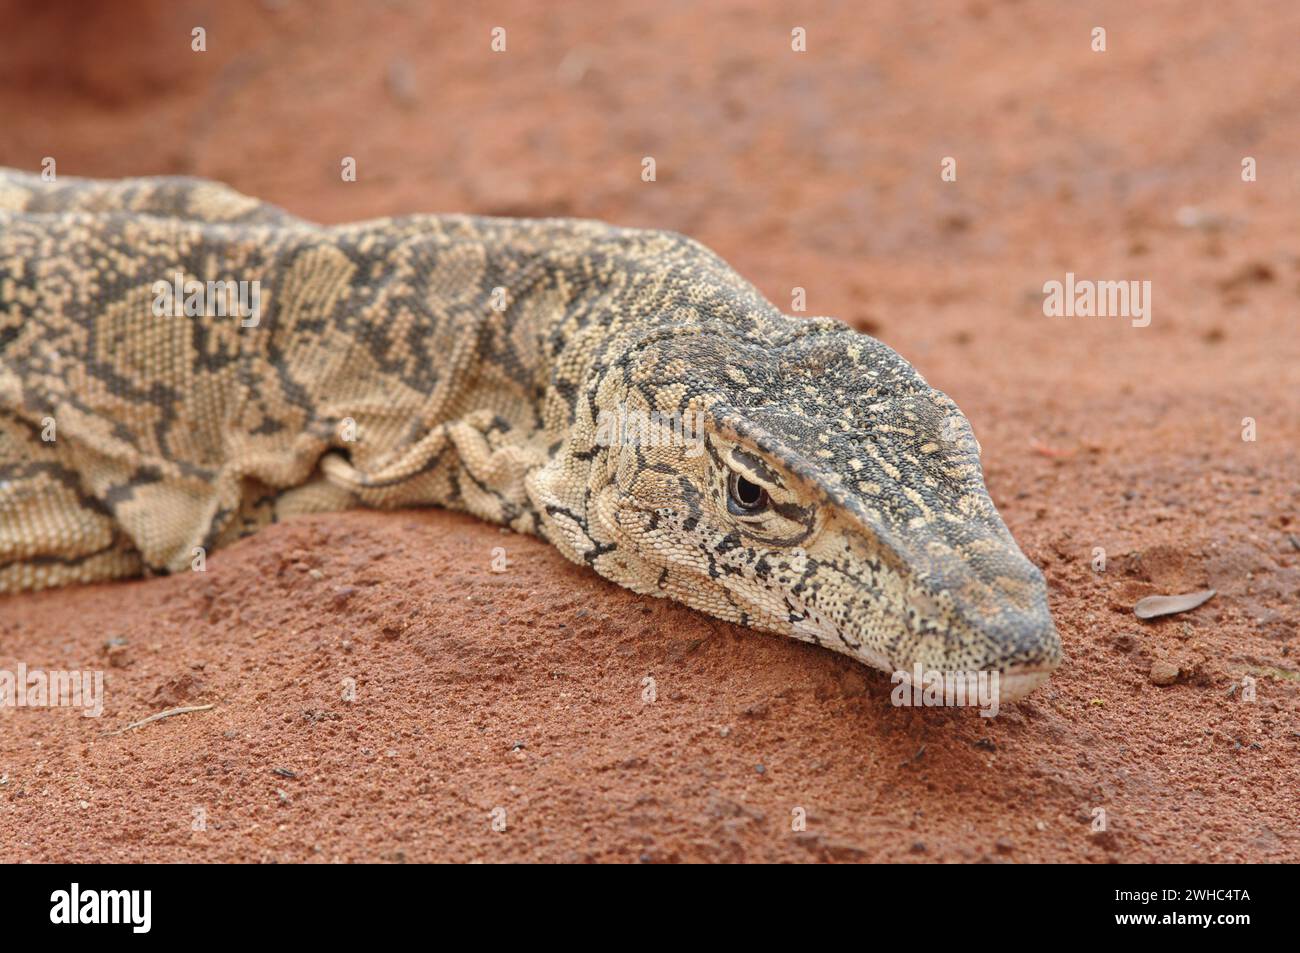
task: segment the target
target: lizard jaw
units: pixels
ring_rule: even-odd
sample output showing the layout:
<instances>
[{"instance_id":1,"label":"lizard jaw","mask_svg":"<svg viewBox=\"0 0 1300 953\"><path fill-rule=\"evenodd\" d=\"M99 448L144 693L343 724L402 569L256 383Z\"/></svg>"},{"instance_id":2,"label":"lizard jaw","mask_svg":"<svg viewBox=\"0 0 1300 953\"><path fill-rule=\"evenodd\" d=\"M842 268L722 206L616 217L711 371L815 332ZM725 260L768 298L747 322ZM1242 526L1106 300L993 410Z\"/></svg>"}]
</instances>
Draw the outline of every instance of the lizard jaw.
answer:
<instances>
[{"instance_id":1,"label":"lizard jaw","mask_svg":"<svg viewBox=\"0 0 1300 953\"><path fill-rule=\"evenodd\" d=\"M999 681L999 702L1013 702L1020 701L1047 682L1056 667L1046 667L1014 669L1001 673Z\"/></svg>"}]
</instances>

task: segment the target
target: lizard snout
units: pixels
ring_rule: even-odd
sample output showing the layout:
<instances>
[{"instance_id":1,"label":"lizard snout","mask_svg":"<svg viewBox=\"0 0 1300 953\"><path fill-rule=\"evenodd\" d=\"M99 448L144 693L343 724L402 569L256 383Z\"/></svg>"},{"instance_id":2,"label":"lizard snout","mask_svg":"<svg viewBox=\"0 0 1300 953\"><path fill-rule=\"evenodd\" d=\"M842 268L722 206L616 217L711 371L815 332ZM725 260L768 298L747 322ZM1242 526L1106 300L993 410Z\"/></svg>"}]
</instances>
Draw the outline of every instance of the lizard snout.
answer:
<instances>
[{"instance_id":1,"label":"lizard snout","mask_svg":"<svg viewBox=\"0 0 1300 953\"><path fill-rule=\"evenodd\" d=\"M1059 636L1047 606L1044 592L1041 603L1028 609L1013 609L979 621L976 630L986 653L984 662L979 664L979 670L999 673L999 692L1002 701L1017 701L1045 683L1061 662L1062 652Z\"/></svg>"},{"instance_id":2,"label":"lizard snout","mask_svg":"<svg viewBox=\"0 0 1300 953\"><path fill-rule=\"evenodd\" d=\"M924 669L942 672L998 673L1001 700L1017 701L1045 682L1062 661L1062 646L1048 604L1045 579L1037 567L1017 551L1002 550L994 561L948 565L915 588L908 599L907 627L913 642L908 667L920 663Z\"/></svg>"}]
</instances>

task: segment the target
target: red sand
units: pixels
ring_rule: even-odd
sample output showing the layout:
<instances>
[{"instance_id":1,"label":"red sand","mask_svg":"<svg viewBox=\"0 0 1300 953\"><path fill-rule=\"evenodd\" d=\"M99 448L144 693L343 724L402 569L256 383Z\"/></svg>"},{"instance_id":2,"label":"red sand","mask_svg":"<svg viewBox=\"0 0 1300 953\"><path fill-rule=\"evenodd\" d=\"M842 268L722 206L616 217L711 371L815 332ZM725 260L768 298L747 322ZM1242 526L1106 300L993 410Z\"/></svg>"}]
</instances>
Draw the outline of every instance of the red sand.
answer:
<instances>
[{"instance_id":1,"label":"red sand","mask_svg":"<svg viewBox=\"0 0 1300 953\"><path fill-rule=\"evenodd\" d=\"M835 314L889 342L965 409L982 441L989 488L1024 550L1045 572L1068 660L1046 688L989 721L971 711L894 709L888 677L839 656L628 593L565 561L545 544L446 512L350 513L282 525L211 557L206 573L0 599L0 667L104 668L108 704L100 720L63 710L0 709L0 860L544 860L1297 861L1300 851L1297 604L1300 600L1300 238L1296 233L1300 9L1287 2L1249 4L1226 21L1211 5L1110 3L1088 12L1032 3L967 3L935 18L902 1L797 18L748 5L622 4L553 12L523 2L480 14L415 4L219 6L163 2L92 9L0 3L8 56L0 65L0 164L34 169L54 155L60 175L208 175L322 222L414 211L583 216L683 231L708 243L784 308L800 285L813 313ZM1042 316L1042 283L1065 275L1153 281L1153 323ZM1210 586L1220 595L1195 611L1145 624L1130 612L1139 597ZM106 735L173 705L215 707ZM1155 662L1179 667L1173 685L1152 684ZM507 27L507 53L488 52L489 30ZM208 53L189 51L192 26L207 26ZM359 182L339 181L343 155L358 158ZM640 182L641 156L657 157L658 182ZM958 182L939 181L942 156L958 158ZM794 25L808 28L808 53L788 49ZM1108 52L1089 50L1092 26L1108 28ZM1258 159L1259 182L1240 181L1241 157ZM508 572L489 571L495 546L508 550ZM1258 440L1241 440L1241 418L1257 420ZM1242 701L1242 676L1255 678L1256 702Z\"/></svg>"}]
</instances>

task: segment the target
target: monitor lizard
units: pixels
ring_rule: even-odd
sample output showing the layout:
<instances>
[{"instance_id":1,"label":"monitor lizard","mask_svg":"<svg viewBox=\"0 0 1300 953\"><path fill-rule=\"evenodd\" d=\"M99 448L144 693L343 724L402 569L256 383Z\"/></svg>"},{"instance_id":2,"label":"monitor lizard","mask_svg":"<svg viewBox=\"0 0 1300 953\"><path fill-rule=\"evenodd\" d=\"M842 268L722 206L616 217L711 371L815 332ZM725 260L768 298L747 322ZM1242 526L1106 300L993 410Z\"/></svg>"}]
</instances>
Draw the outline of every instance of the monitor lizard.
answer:
<instances>
[{"instance_id":1,"label":"monitor lizard","mask_svg":"<svg viewBox=\"0 0 1300 953\"><path fill-rule=\"evenodd\" d=\"M103 181L0 172L0 593L190 569L203 554L289 515L353 507L445 506L546 539L566 557L637 593L673 599L720 618L822 645L887 671L998 672L1002 700L1016 700L1044 682L1063 657L1041 572L1022 554L985 489L978 443L958 407L888 346L833 319L785 316L718 256L684 235L579 220L417 215L324 227L210 181L176 177Z\"/></svg>"}]
</instances>

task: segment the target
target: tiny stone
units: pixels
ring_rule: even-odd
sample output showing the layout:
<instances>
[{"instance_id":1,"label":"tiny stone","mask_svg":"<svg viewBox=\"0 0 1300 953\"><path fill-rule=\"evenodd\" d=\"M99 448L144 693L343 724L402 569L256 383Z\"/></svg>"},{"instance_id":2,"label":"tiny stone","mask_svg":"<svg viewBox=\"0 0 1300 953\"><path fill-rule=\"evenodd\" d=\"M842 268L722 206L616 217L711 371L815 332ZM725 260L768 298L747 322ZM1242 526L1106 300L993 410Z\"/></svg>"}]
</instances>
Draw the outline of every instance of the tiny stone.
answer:
<instances>
[{"instance_id":1,"label":"tiny stone","mask_svg":"<svg viewBox=\"0 0 1300 953\"><path fill-rule=\"evenodd\" d=\"M1149 678L1153 684L1164 686L1175 684L1180 673L1179 667L1167 661L1156 661L1151 667Z\"/></svg>"}]
</instances>

